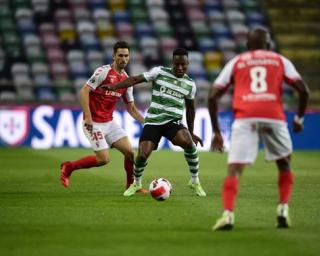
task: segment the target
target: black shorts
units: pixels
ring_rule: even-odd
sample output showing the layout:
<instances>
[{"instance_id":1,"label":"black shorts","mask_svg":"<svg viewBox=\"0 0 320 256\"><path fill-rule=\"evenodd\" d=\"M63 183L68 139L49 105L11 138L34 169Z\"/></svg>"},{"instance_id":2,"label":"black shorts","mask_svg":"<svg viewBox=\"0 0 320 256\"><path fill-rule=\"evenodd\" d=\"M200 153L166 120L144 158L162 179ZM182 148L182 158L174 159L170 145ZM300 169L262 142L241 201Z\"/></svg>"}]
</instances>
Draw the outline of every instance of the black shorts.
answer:
<instances>
[{"instance_id":1,"label":"black shorts","mask_svg":"<svg viewBox=\"0 0 320 256\"><path fill-rule=\"evenodd\" d=\"M171 121L167 123L162 125L145 125L142 131L142 133L140 137L139 142L146 141L152 141L155 145L155 150L157 149L158 145L159 142L162 137L162 136L166 138L171 141L175 136L179 130L183 129L187 129L186 128L181 122L182 121Z\"/></svg>"}]
</instances>

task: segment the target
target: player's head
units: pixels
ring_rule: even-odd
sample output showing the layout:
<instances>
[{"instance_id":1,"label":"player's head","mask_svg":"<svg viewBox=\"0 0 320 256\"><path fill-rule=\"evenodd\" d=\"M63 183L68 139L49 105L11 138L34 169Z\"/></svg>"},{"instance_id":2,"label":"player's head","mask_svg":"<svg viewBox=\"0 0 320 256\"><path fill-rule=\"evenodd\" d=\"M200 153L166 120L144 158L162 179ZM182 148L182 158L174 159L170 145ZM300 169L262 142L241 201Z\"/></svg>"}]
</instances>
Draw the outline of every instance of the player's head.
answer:
<instances>
[{"instance_id":1,"label":"player's head","mask_svg":"<svg viewBox=\"0 0 320 256\"><path fill-rule=\"evenodd\" d=\"M129 59L129 53L130 49L128 43L124 41L120 41L116 43L115 42L113 49L113 59L115 67L116 70L120 71L124 69L128 63Z\"/></svg>"},{"instance_id":2,"label":"player's head","mask_svg":"<svg viewBox=\"0 0 320 256\"><path fill-rule=\"evenodd\" d=\"M172 67L173 73L176 77L183 77L187 70L189 62L188 61L188 52L186 49L182 48L178 48L173 51Z\"/></svg>"},{"instance_id":3,"label":"player's head","mask_svg":"<svg viewBox=\"0 0 320 256\"><path fill-rule=\"evenodd\" d=\"M262 27L257 27L259 28L254 28L249 31L247 39L247 47L249 50L266 49L270 49L271 41L270 32L269 34L268 30Z\"/></svg>"}]
</instances>

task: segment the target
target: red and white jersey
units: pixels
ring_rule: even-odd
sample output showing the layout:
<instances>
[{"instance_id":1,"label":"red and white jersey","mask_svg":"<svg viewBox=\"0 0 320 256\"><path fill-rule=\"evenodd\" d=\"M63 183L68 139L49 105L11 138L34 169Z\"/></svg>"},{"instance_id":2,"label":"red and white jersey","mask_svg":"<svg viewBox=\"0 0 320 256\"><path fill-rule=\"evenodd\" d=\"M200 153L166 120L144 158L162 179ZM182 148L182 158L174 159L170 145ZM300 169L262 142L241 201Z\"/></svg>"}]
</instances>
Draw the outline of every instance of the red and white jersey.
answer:
<instances>
[{"instance_id":1,"label":"red and white jersey","mask_svg":"<svg viewBox=\"0 0 320 256\"><path fill-rule=\"evenodd\" d=\"M301 79L301 77L290 60L281 55L271 51L264 50L246 51L236 56L227 63L213 84L214 88L227 89L229 85L234 84L233 103L233 107L235 118L259 118L285 121L285 116L282 104L282 94L284 81L290 85L296 81Z\"/></svg>"},{"instance_id":2,"label":"red and white jersey","mask_svg":"<svg viewBox=\"0 0 320 256\"><path fill-rule=\"evenodd\" d=\"M133 88L131 87L123 89L118 89L115 91L107 91L100 88L103 85L109 85L115 84L127 78L128 77L127 72L119 73L114 69L112 65L105 65L96 69L94 73L91 77L86 83L86 86L89 86L91 89L89 96L89 104L93 122L107 122L113 120L113 113L117 102L121 96L125 103L133 102Z\"/></svg>"}]
</instances>

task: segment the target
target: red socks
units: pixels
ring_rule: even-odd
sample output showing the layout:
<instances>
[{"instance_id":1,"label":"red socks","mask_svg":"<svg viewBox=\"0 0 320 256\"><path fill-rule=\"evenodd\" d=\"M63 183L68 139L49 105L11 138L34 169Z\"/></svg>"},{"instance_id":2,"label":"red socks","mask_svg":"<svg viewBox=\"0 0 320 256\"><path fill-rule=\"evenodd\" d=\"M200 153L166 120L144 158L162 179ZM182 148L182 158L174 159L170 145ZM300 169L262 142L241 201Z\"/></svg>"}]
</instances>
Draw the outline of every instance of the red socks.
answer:
<instances>
[{"instance_id":1,"label":"red socks","mask_svg":"<svg viewBox=\"0 0 320 256\"><path fill-rule=\"evenodd\" d=\"M124 166L126 173L127 178L127 182L126 187L128 188L133 182L133 176L134 162L130 160L126 159L124 161Z\"/></svg>"},{"instance_id":2,"label":"red socks","mask_svg":"<svg viewBox=\"0 0 320 256\"><path fill-rule=\"evenodd\" d=\"M233 211L234 206L238 191L239 184L239 180L238 177L234 176L227 176L224 181L223 188L222 196L223 202L223 206L225 211L226 210Z\"/></svg>"},{"instance_id":3,"label":"red socks","mask_svg":"<svg viewBox=\"0 0 320 256\"><path fill-rule=\"evenodd\" d=\"M83 169L101 166L97 163L96 156L88 156L78 160L70 162L71 170L73 171L79 169ZM127 189L133 182L133 176L134 162L130 160L126 159L124 161L124 167L126 172L127 180L127 185L126 183Z\"/></svg>"},{"instance_id":4,"label":"red socks","mask_svg":"<svg viewBox=\"0 0 320 256\"><path fill-rule=\"evenodd\" d=\"M224 181L222 195L224 211L225 210L233 211L237 194L238 193L239 181L238 177L234 176L227 176ZM292 188L294 178L292 172L288 170L279 171L278 187L279 189L279 199L280 203L286 203L290 200Z\"/></svg>"},{"instance_id":5,"label":"red socks","mask_svg":"<svg viewBox=\"0 0 320 256\"><path fill-rule=\"evenodd\" d=\"M293 182L294 179L293 174L290 170L281 170L283 171L279 171L278 185L279 191L279 202L282 203L288 203L289 199L290 200Z\"/></svg>"},{"instance_id":6,"label":"red socks","mask_svg":"<svg viewBox=\"0 0 320 256\"><path fill-rule=\"evenodd\" d=\"M70 162L71 165L73 170L87 168L95 167L99 166L96 159L96 156L88 156L83 158L82 158L78 160Z\"/></svg>"}]
</instances>

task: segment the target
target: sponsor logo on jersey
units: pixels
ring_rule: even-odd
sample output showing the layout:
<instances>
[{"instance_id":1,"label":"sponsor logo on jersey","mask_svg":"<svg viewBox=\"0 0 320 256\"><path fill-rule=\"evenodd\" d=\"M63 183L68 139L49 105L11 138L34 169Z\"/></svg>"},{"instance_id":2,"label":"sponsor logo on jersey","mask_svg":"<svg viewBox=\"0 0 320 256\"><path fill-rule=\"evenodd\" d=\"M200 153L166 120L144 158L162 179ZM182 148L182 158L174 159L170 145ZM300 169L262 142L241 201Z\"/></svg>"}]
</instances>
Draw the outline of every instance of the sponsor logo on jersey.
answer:
<instances>
[{"instance_id":1,"label":"sponsor logo on jersey","mask_svg":"<svg viewBox=\"0 0 320 256\"><path fill-rule=\"evenodd\" d=\"M276 95L272 93L264 93L254 94L250 93L242 96L243 101L259 102L266 101L276 101L277 99Z\"/></svg>"},{"instance_id":2,"label":"sponsor logo on jersey","mask_svg":"<svg viewBox=\"0 0 320 256\"><path fill-rule=\"evenodd\" d=\"M106 90L105 95L110 96L120 97L123 95L121 93L114 91L107 91Z\"/></svg>"},{"instance_id":3,"label":"sponsor logo on jersey","mask_svg":"<svg viewBox=\"0 0 320 256\"><path fill-rule=\"evenodd\" d=\"M113 75L109 75L108 78L109 82L112 84L116 81L117 77L118 76Z\"/></svg>"},{"instance_id":4,"label":"sponsor logo on jersey","mask_svg":"<svg viewBox=\"0 0 320 256\"><path fill-rule=\"evenodd\" d=\"M160 88L160 92L180 99L184 98L184 95L181 93L172 89L168 88L164 87L166 86L161 86Z\"/></svg>"}]
</instances>

